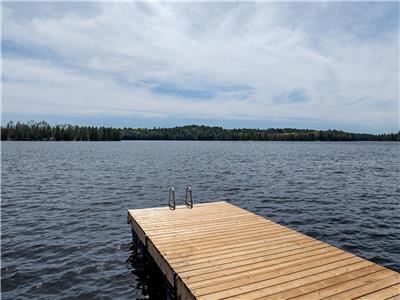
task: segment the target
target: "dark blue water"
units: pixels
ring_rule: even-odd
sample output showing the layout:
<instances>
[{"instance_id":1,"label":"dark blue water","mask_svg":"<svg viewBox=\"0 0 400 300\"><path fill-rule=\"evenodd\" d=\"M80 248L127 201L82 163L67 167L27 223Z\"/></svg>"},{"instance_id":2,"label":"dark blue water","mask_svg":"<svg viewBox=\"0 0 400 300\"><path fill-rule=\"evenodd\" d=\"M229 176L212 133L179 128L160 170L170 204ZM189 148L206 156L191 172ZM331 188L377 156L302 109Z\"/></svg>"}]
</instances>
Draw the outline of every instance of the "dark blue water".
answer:
<instances>
[{"instance_id":1,"label":"dark blue water","mask_svg":"<svg viewBox=\"0 0 400 300\"><path fill-rule=\"evenodd\" d=\"M287 142L172 142L139 141L135 142L2 142L1 206L2 244L2 280L1 289L3 299L105 298L111 299L158 298L152 276L148 274L131 244L130 228L126 223L127 209L166 205L169 185L176 185L178 201L183 199L184 189L188 183L192 183L195 203L224 200L393 269L400 271L399 178L400 144L376 142L353 143Z\"/></svg>"}]
</instances>

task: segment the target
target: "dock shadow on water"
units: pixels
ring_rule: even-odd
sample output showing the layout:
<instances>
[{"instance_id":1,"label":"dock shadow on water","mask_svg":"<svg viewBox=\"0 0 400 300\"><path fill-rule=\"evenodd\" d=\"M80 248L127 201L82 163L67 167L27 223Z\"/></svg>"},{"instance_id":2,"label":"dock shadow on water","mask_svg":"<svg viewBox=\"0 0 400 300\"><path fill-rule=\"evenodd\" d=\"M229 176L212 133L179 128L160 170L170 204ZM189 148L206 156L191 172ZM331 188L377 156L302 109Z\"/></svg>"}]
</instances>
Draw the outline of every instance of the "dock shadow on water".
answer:
<instances>
[{"instance_id":1,"label":"dock shadow on water","mask_svg":"<svg viewBox=\"0 0 400 300\"><path fill-rule=\"evenodd\" d=\"M135 290L141 290L143 297L135 295L136 299L155 299L166 300L170 299L164 284L164 279L162 273L157 267L143 251L144 250L140 248L132 242L129 245L129 249L130 255L127 260L127 263L131 269L131 273L136 279L136 283Z\"/></svg>"}]
</instances>

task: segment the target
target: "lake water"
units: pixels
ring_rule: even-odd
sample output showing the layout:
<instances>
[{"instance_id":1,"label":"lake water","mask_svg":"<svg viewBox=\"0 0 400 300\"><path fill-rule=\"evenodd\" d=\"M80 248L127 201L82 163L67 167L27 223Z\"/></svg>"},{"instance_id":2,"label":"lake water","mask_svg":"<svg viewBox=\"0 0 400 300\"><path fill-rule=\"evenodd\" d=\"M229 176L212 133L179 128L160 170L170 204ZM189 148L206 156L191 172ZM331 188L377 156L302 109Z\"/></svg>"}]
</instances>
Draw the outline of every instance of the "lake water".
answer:
<instances>
[{"instance_id":1,"label":"lake water","mask_svg":"<svg viewBox=\"0 0 400 300\"><path fill-rule=\"evenodd\" d=\"M131 242L130 228L126 221L127 209L167 205L169 185L175 185L177 192L177 202L183 202L185 185L193 185L194 203L224 200L385 266L400 271L399 179L400 143L365 142L196 142L132 141L128 142L2 142L2 208L2 280L1 289L3 299L62 298L113 299L158 298L158 288L153 276L146 271Z\"/></svg>"}]
</instances>

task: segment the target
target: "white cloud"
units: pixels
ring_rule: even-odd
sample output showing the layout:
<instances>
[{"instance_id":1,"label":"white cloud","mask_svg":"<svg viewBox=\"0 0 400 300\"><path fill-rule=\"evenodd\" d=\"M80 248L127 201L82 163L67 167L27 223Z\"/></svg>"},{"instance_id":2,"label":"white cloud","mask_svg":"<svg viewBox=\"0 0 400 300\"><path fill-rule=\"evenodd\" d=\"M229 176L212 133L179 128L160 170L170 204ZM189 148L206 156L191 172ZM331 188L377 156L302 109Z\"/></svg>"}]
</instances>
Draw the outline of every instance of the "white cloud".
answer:
<instances>
[{"instance_id":1,"label":"white cloud","mask_svg":"<svg viewBox=\"0 0 400 300\"><path fill-rule=\"evenodd\" d=\"M94 4L82 11L80 4L71 5L61 16L56 4L41 6L30 5L35 9L21 10L24 4L3 5L3 39L16 45L17 51L5 51L3 62L3 112L14 112L61 114L93 114L130 115L146 117L268 120L273 119L302 119L341 124L355 124L359 126L398 129L399 94L398 29L389 24L380 24L392 7L379 6L380 10L369 10L365 19L347 20L355 14L346 15L346 6L341 9L340 4L310 4L305 9L293 4L254 3L236 4L228 3L176 4L140 3L112 3ZM275 100L294 91L302 91L308 100L300 103ZM338 26L318 18L330 11L338 15ZM187 91L211 91L212 97L192 99ZM161 84L168 85L178 93L161 93L154 88ZM382 26L377 36L377 29L367 27ZM376 23L368 26L372 18ZM349 24L357 27L348 30Z\"/></svg>"}]
</instances>

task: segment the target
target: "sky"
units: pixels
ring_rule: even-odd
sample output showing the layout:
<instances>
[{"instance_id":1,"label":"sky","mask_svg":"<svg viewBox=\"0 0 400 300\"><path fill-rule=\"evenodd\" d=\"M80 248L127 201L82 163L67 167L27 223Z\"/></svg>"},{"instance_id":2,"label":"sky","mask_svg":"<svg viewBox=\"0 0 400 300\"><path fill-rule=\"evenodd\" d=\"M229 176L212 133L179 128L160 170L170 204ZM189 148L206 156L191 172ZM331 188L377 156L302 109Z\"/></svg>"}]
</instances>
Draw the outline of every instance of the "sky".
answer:
<instances>
[{"instance_id":1,"label":"sky","mask_svg":"<svg viewBox=\"0 0 400 300\"><path fill-rule=\"evenodd\" d=\"M243 127L252 128L286 127L341 130L375 133L399 131L399 2L323 2L303 3L291 2L245 2L161 3L137 2L133 3L69 2L54 3L38 2L5 2L1 3L2 81L2 124L10 121L45 120L53 124L69 124L126 127L167 127L189 124L200 124L233 128Z\"/></svg>"}]
</instances>

